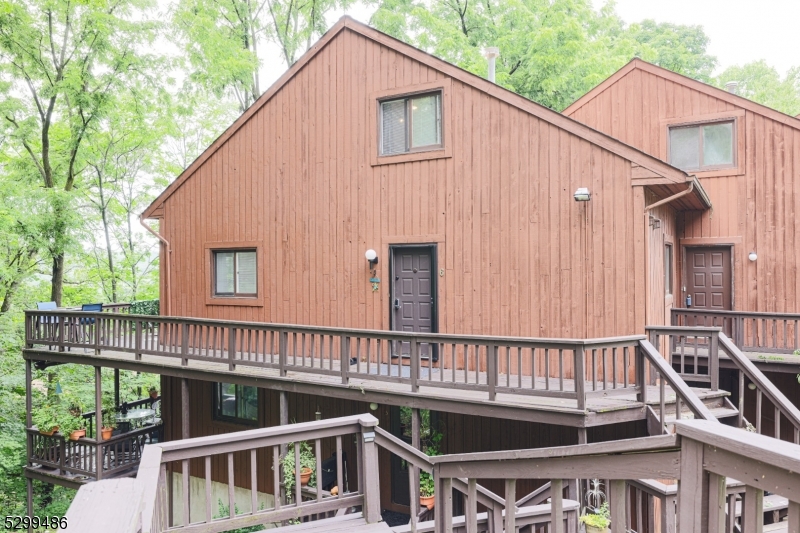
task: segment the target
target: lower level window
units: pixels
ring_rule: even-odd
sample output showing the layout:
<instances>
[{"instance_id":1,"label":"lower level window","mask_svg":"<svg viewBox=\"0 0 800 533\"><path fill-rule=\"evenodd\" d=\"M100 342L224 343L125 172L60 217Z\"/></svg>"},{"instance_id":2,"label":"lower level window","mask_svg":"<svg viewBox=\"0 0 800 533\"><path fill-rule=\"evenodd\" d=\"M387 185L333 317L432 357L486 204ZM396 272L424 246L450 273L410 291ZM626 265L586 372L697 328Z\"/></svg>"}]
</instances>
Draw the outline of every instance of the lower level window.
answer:
<instances>
[{"instance_id":1,"label":"lower level window","mask_svg":"<svg viewBox=\"0 0 800 533\"><path fill-rule=\"evenodd\" d=\"M258 397L257 388L253 387L227 383L214 383L213 388L213 397L214 401L213 410L213 418L220 420L251 424L257 422L258 418Z\"/></svg>"}]
</instances>

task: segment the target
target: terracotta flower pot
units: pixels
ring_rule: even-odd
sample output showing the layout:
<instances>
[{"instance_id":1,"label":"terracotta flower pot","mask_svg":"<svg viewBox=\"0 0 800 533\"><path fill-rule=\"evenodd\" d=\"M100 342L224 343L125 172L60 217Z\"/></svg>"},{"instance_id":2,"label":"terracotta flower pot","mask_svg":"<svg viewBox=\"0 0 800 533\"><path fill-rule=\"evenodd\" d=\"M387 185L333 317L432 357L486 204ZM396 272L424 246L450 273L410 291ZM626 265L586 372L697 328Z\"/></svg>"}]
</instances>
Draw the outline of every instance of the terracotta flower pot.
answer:
<instances>
[{"instance_id":1,"label":"terracotta flower pot","mask_svg":"<svg viewBox=\"0 0 800 533\"><path fill-rule=\"evenodd\" d=\"M73 431L69 434L69 439L73 441L77 441L81 438L85 437L86 433L86 429L81 429Z\"/></svg>"},{"instance_id":2,"label":"terracotta flower pot","mask_svg":"<svg viewBox=\"0 0 800 533\"><path fill-rule=\"evenodd\" d=\"M107 440L111 438L113 433L113 428L109 427L103 427L101 430L102 438L103 440Z\"/></svg>"},{"instance_id":3,"label":"terracotta flower pot","mask_svg":"<svg viewBox=\"0 0 800 533\"><path fill-rule=\"evenodd\" d=\"M301 467L300 477L301 485L301 486L305 486L309 483L312 473L313 472L311 468L305 467Z\"/></svg>"},{"instance_id":4,"label":"terracotta flower pot","mask_svg":"<svg viewBox=\"0 0 800 533\"><path fill-rule=\"evenodd\" d=\"M429 510L433 509L433 508L435 504L435 495L430 495L432 496L420 496L420 505L421 507L425 507Z\"/></svg>"},{"instance_id":5,"label":"terracotta flower pot","mask_svg":"<svg viewBox=\"0 0 800 533\"><path fill-rule=\"evenodd\" d=\"M47 436L52 436L58 431L59 427L60 426L56 426L49 430L50 431L45 431L39 430L40 434Z\"/></svg>"}]
</instances>

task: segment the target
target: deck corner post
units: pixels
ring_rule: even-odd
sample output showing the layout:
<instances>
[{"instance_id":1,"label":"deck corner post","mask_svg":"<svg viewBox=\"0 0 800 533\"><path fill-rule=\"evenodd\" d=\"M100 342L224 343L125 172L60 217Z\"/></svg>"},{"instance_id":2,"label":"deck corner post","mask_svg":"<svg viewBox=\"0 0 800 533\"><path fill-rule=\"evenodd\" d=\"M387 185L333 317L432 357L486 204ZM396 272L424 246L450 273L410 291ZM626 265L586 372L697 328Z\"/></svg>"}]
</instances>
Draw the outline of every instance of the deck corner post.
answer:
<instances>
[{"instance_id":1,"label":"deck corner post","mask_svg":"<svg viewBox=\"0 0 800 533\"><path fill-rule=\"evenodd\" d=\"M33 481L30 477L26 477L26 482L27 504L26 508L27 512L27 516L32 517L33 515Z\"/></svg>"},{"instance_id":2,"label":"deck corner post","mask_svg":"<svg viewBox=\"0 0 800 533\"><path fill-rule=\"evenodd\" d=\"M188 324L184 322L181 326L181 362L182 366L188 366L188 358L185 356L188 355Z\"/></svg>"},{"instance_id":3,"label":"deck corner post","mask_svg":"<svg viewBox=\"0 0 800 533\"><path fill-rule=\"evenodd\" d=\"M709 479L708 486L709 490L708 505L708 533L722 533L725 531L726 515L726 477L713 473L709 473Z\"/></svg>"},{"instance_id":4,"label":"deck corner post","mask_svg":"<svg viewBox=\"0 0 800 533\"><path fill-rule=\"evenodd\" d=\"M349 381L350 350L350 338L343 334L340 338L340 367L342 383L343 385L347 385Z\"/></svg>"},{"instance_id":5,"label":"deck corner post","mask_svg":"<svg viewBox=\"0 0 800 533\"><path fill-rule=\"evenodd\" d=\"M364 518L367 523L376 523L381 521L378 449L375 440L375 427L377 424L377 420L370 421L361 421L361 425L363 472L365 484L363 495L364 498L363 511Z\"/></svg>"},{"instance_id":6,"label":"deck corner post","mask_svg":"<svg viewBox=\"0 0 800 533\"><path fill-rule=\"evenodd\" d=\"M228 352L229 370L234 371L236 367L234 362L236 358L236 330L232 325L228 331L229 341ZM184 342L188 344L188 340Z\"/></svg>"},{"instance_id":7,"label":"deck corner post","mask_svg":"<svg viewBox=\"0 0 800 533\"><path fill-rule=\"evenodd\" d=\"M134 339L135 345L135 361L142 361L142 334L143 322L140 320L135 320L135 335Z\"/></svg>"},{"instance_id":8,"label":"deck corner post","mask_svg":"<svg viewBox=\"0 0 800 533\"><path fill-rule=\"evenodd\" d=\"M282 329L279 332L279 372L281 377L285 377L287 374L286 365L287 367L287 356L288 334L289 333Z\"/></svg>"},{"instance_id":9,"label":"deck corner post","mask_svg":"<svg viewBox=\"0 0 800 533\"><path fill-rule=\"evenodd\" d=\"M505 498L505 531L514 532L516 531L516 504L515 506L516 498L516 479L505 479L505 490L504 494Z\"/></svg>"},{"instance_id":10,"label":"deck corner post","mask_svg":"<svg viewBox=\"0 0 800 533\"><path fill-rule=\"evenodd\" d=\"M441 479L440 485L442 489L442 495L440 503L441 509L438 511L441 518L441 528L439 533L453 533L453 525L452 478ZM438 464L437 466L437 475L438 473Z\"/></svg>"},{"instance_id":11,"label":"deck corner post","mask_svg":"<svg viewBox=\"0 0 800 533\"><path fill-rule=\"evenodd\" d=\"M710 380L710 387L713 392L719 390L719 332L714 330L711 334L708 369ZM698 369L695 369L695 373L697 373Z\"/></svg>"},{"instance_id":12,"label":"deck corner post","mask_svg":"<svg viewBox=\"0 0 800 533\"><path fill-rule=\"evenodd\" d=\"M635 367L637 386L639 392L637 394L637 401L645 405L647 401L647 373L645 367L646 361L645 352L640 340L635 350Z\"/></svg>"},{"instance_id":13,"label":"deck corner post","mask_svg":"<svg viewBox=\"0 0 800 533\"><path fill-rule=\"evenodd\" d=\"M563 499L563 479L552 479L550 492L551 498L551 520L553 533L565 533L564 526Z\"/></svg>"},{"instance_id":14,"label":"deck corner post","mask_svg":"<svg viewBox=\"0 0 800 533\"><path fill-rule=\"evenodd\" d=\"M416 337L412 337L410 340L410 372L411 388L412 392L418 392L419 388L419 369L420 365L419 356L419 346Z\"/></svg>"},{"instance_id":15,"label":"deck corner post","mask_svg":"<svg viewBox=\"0 0 800 533\"><path fill-rule=\"evenodd\" d=\"M498 353L499 349L497 345L495 344L487 346L487 376L488 396L490 401L495 401L496 397L496 390L498 378Z\"/></svg>"},{"instance_id":16,"label":"deck corner post","mask_svg":"<svg viewBox=\"0 0 800 533\"><path fill-rule=\"evenodd\" d=\"M96 426L94 435L96 444L95 456L96 480L101 481L103 472L103 451L102 427L102 367L95 365L95 422Z\"/></svg>"},{"instance_id":17,"label":"deck corner post","mask_svg":"<svg viewBox=\"0 0 800 533\"><path fill-rule=\"evenodd\" d=\"M681 441L680 464L680 472L681 476L678 483L677 506L677 515L678 519L677 530L682 533L703 531L704 499L707 507L708 499L708 476L703 467L704 448L702 444L684 436Z\"/></svg>"},{"instance_id":18,"label":"deck corner post","mask_svg":"<svg viewBox=\"0 0 800 533\"><path fill-rule=\"evenodd\" d=\"M585 353L584 346L581 344L575 345L574 354L575 359L574 364L574 374L575 390L577 401L577 408L580 410L585 410L586 404L585 381Z\"/></svg>"},{"instance_id":19,"label":"deck corner post","mask_svg":"<svg viewBox=\"0 0 800 533\"><path fill-rule=\"evenodd\" d=\"M65 339L65 330L67 325L66 322L68 317L62 316L58 322L57 321L58 327L58 351L62 352L65 351L65 345L64 347Z\"/></svg>"},{"instance_id":20,"label":"deck corner post","mask_svg":"<svg viewBox=\"0 0 800 533\"><path fill-rule=\"evenodd\" d=\"M95 355L99 355L101 351L100 349L101 345L101 339L102 337L101 332L102 328L101 325L101 321L105 319L101 316L99 316L95 319L94 326L94 351Z\"/></svg>"}]
</instances>

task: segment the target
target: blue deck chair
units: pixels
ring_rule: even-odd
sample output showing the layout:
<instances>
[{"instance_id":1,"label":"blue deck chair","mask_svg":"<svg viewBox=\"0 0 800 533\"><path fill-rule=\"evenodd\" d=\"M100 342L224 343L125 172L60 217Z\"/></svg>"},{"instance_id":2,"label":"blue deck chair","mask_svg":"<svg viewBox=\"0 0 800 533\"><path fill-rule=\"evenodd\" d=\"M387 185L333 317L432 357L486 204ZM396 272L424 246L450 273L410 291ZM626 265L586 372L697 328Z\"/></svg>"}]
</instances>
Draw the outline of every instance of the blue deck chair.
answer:
<instances>
[{"instance_id":1,"label":"blue deck chair","mask_svg":"<svg viewBox=\"0 0 800 533\"><path fill-rule=\"evenodd\" d=\"M103 303L96 303L94 304L83 304L81 307L81 311L86 312L103 312ZM83 326L88 325L93 325L96 323L96 319L93 317L87 317L85 318L80 318L79 324ZM82 336L86 334L85 328L79 328ZM84 342L83 337L80 342Z\"/></svg>"},{"instance_id":2,"label":"blue deck chair","mask_svg":"<svg viewBox=\"0 0 800 533\"><path fill-rule=\"evenodd\" d=\"M46 324L53 325L47 329L49 329L48 336L48 340L54 340L57 338L57 334L59 322L59 317L55 316L40 316L37 320L37 324ZM58 309L56 302L53 301L49 302L41 302L37 303L37 310L44 311L54 311ZM52 344L47 348L52 349Z\"/></svg>"}]
</instances>

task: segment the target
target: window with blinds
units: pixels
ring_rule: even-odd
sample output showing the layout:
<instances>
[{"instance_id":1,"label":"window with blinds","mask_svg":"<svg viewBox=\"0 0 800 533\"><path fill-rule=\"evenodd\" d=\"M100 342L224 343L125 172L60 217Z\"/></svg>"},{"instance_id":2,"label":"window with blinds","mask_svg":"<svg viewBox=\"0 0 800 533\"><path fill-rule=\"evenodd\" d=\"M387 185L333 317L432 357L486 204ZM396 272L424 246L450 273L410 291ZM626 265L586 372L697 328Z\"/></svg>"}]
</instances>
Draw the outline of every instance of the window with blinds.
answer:
<instances>
[{"instance_id":1,"label":"window with blinds","mask_svg":"<svg viewBox=\"0 0 800 533\"><path fill-rule=\"evenodd\" d=\"M252 297L257 296L257 258L255 250L221 250L213 252L214 278L213 283L215 296Z\"/></svg>"},{"instance_id":2,"label":"window with blinds","mask_svg":"<svg viewBox=\"0 0 800 533\"><path fill-rule=\"evenodd\" d=\"M380 155L384 156L435 149L442 147L441 92L437 92L380 102Z\"/></svg>"}]
</instances>

